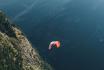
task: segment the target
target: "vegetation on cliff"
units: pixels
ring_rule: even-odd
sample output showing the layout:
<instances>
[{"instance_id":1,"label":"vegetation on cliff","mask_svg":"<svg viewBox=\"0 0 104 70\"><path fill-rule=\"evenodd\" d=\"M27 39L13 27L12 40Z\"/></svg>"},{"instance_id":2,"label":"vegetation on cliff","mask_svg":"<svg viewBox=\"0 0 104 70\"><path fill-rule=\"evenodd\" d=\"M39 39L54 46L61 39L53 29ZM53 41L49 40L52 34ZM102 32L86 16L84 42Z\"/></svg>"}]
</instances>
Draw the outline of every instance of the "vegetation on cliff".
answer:
<instances>
[{"instance_id":1,"label":"vegetation on cliff","mask_svg":"<svg viewBox=\"0 0 104 70\"><path fill-rule=\"evenodd\" d=\"M33 47L32 49L32 46L26 37L20 29L20 28L16 26L17 25L11 23L7 17L6 17L4 13L0 11L0 70L52 70L51 66L48 63L44 62L38 53Z\"/></svg>"}]
</instances>

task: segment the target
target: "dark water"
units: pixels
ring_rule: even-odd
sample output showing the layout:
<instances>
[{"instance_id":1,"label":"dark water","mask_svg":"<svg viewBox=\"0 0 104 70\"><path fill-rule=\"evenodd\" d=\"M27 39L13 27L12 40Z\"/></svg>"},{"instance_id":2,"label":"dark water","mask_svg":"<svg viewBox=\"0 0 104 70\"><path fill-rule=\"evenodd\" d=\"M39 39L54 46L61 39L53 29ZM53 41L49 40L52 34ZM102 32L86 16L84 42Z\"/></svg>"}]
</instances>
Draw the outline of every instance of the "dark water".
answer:
<instances>
[{"instance_id":1,"label":"dark water","mask_svg":"<svg viewBox=\"0 0 104 70\"><path fill-rule=\"evenodd\" d=\"M39 50L40 54L44 59L45 60L53 66L55 70L104 70L104 1L102 0L41 0L43 1L35 0L11 0L7 2L4 0L5 1L1 1L0 6L1 10L2 8L12 20L22 27L27 36L34 46L35 47ZM58 49L54 48L50 51L49 52L48 47L49 43L53 40L57 40L61 41L61 48Z\"/></svg>"}]
</instances>

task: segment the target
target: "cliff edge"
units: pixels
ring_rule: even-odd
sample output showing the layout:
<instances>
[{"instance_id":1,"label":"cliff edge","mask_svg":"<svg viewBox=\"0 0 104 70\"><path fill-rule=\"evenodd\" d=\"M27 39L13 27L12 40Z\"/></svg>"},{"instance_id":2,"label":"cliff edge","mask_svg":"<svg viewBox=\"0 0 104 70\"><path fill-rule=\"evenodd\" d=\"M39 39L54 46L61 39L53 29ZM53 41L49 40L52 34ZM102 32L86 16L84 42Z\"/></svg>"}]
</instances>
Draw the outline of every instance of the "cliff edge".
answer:
<instances>
[{"instance_id":1,"label":"cliff edge","mask_svg":"<svg viewBox=\"0 0 104 70\"><path fill-rule=\"evenodd\" d=\"M32 46L24 34L21 30L17 25L13 24L12 23L3 12L0 11L0 70L52 70L51 66L48 63L44 62L38 53L33 47L32 49Z\"/></svg>"}]
</instances>

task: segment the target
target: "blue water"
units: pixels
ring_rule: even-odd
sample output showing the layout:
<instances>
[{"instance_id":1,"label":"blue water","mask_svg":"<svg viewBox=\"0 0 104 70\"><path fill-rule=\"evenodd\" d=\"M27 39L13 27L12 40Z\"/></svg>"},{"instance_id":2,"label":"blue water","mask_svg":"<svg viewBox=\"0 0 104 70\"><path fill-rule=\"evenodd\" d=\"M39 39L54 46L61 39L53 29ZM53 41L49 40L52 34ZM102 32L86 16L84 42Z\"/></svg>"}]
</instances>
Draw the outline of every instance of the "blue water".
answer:
<instances>
[{"instance_id":1,"label":"blue water","mask_svg":"<svg viewBox=\"0 0 104 70\"><path fill-rule=\"evenodd\" d=\"M21 26L23 30L29 39L32 43L35 48L37 48L44 60L45 60L52 65L52 67L56 70L104 70L104 1L102 0L41 0L43 1L35 0L11 0L7 2L4 0L5 1L0 1L0 8L4 10L9 17L16 23ZM61 41L61 46L59 49L53 48L52 51L49 51L48 48L49 43L54 40L58 40Z\"/></svg>"}]
</instances>

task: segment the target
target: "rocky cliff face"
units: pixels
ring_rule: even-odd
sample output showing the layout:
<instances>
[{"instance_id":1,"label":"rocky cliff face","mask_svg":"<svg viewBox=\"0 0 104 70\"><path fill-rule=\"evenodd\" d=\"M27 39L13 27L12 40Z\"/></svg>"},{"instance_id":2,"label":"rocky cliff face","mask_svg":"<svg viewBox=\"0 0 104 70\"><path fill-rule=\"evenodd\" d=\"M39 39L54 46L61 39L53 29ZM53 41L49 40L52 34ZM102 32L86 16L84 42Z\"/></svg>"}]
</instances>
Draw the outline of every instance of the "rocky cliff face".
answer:
<instances>
[{"instance_id":1,"label":"rocky cliff face","mask_svg":"<svg viewBox=\"0 0 104 70\"><path fill-rule=\"evenodd\" d=\"M3 12L0 12L0 70L52 70L52 69L49 64L48 64L42 60L37 51L33 48L32 47L30 43L19 27L14 24L12 24L12 22L7 18Z\"/></svg>"}]
</instances>

